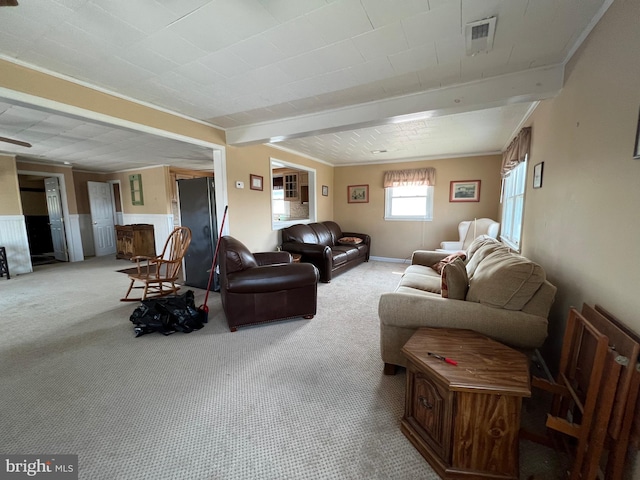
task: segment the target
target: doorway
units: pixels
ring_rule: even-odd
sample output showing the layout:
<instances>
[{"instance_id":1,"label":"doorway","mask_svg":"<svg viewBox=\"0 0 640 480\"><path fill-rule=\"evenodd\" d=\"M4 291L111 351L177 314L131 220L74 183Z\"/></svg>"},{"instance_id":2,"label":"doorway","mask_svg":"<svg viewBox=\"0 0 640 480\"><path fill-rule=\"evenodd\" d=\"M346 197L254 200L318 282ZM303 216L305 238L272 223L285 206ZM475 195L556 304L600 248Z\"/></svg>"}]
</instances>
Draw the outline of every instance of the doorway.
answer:
<instances>
[{"instance_id":1,"label":"doorway","mask_svg":"<svg viewBox=\"0 0 640 480\"><path fill-rule=\"evenodd\" d=\"M27 234L32 265L35 266L69 260L65 237L64 226L60 197L59 186L55 177L50 178L37 174L19 174L18 178L21 201L27 230Z\"/></svg>"}]
</instances>

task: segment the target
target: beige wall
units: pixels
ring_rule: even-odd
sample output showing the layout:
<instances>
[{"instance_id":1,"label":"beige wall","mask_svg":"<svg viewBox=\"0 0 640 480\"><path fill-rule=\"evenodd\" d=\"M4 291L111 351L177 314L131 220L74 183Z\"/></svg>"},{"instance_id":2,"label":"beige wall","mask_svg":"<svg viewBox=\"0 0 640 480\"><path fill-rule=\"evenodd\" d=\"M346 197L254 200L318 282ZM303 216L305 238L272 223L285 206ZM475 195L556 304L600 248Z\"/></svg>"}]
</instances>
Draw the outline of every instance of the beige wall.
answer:
<instances>
[{"instance_id":1,"label":"beige wall","mask_svg":"<svg viewBox=\"0 0 640 480\"><path fill-rule=\"evenodd\" d=\"M408 259L414 250L439 248L440 242L446 240L458 240L457 227L460 221L485 217L498 219L500 184L499 169L502 157L495 155L413 162L341 167L335 169L335 186L334 190L335 220L346 231L366 233L372 236L372 255L380 257ZM385 200L382 184L385 171L430 167L436 168L436 184L434 190L434 216L432 222L398 221L384 221ZM449 182L457 180L481 180L480 202L449 203ZM369 184L369 203L347 203L347 186Z\"/></svg>"},{"instance_id":2,"label":"beige wall","mask_svg":"<svg viewBox=\"0 0 640 480\"><path fill-rule=\"evenodd\" d=\"M0 215L23 215L22 210L17 173L16 161L14 156L0 155Z\"/></svg>"},{"instance_id":3,"label":"beige wall","mask_svg":"<svg viewBox=\"0 0 640 480\"><path fill-rule=\"evenodd\" d=\"M32 180L25 176L20 176L19 174L18 179L20 191L20 197L24 216L48 216L48 208L44 182L42 179ZM36 189L40 191L30 191L26 189Z\"/></svg>"},{"instance_id":4,"label":"beige wall","mask_svg":"<svg viewBox=\"0 0 640 480\"><path fill-rule=\"evenodd\" d=\"M88 172L74 172L74 182L75 180L74 188L76 196L77 206L79 214L91 214L90 208L87 181L100 182L105 182L105 175L103 174Z\"/></svg>"},{"instance_id":5,"label":"beige wall","mask_svg":"<svg viewBox=\"0 0 640 480\"><path fill-rule=\"evenodd\" d=\"M21 171L39 172L44 173L62 174L64 178L69 214L77 214L78 212L74 184L74 176L71 167L65 166L59 166L43 164L29 163L22 161L18 158L17 169Z\"/></svg>"},{"instance_id":6,"label":"beige wall","mask_svg":"<svg viewBox=\"0 0 640 480\"><path fill-rule=\"evenodd\" d=\"M120 180L122 191L123 214L171 214L171 208L169 182L169 172L167 167L163 166L159 166L135 170L131 170L110 174L105 174L102 181L116 180ZM141 174L144 205L133 205L131 198L131 191L129 179L129 175Z\"/></svg>"},{"instance_id":7,"label":"beige wall","mask_svg":"<svg viewBox=\"0 0 640 480\"><path fill-rule=\"evenodd\" d=\"M523 253L543 265L551 282L558 286L558 295L551 314L552 326L545 352L549 357L557 359L569 307L598 303L617 316L632 329L640 335L640 297L637 290L640 285L640 226L638 210L640 206L640 160L632 159L640 102L640 57L637 52L640 45L640 33L637 20L640 16L640 1L615 1L568 65L564 88L559 96L540 105L532 117L532 145L529 176L535 164L544 161L543 187L533 190L529 181L526 194L523 239Z\"/></svg>"},{"instance_id":8,"label":"beige wall","mask_svg":"<svg viewBox=\"0 0 640 480\"><path fill-rule=\"evenodd\" d=\"M269 184L270 178L271 158L316 169L317 199L317 215L319 220L330 220L333 216L333 204L331 194L328 198L321 195L321 185L328 185L331 193L333 189L333 167L297 155L264 145L243 147L227 147L227 172L229 211L227 220L230 234L244 243L253 251L273 251L281 241L279 231L273 231L271 221L271 198ZM263 176L263 191L258 191L249 189L250 174ZM245 189L235 189L236 180L245 183Z\"/></svg>"}]
</instances>

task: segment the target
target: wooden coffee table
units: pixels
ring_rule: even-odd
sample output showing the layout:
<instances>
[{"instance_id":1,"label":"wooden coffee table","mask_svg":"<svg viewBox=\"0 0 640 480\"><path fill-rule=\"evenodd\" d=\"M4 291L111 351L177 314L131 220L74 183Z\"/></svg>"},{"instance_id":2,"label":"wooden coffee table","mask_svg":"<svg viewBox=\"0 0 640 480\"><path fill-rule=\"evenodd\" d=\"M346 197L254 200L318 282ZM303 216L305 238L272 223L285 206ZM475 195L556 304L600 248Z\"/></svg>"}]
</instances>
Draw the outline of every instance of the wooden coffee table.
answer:
<instances>
[{"instance_id":1,"label":"wooden coffee table","mask_svg":"<svg viewBox=\"0 0 640 480\"><path fill-rule=\"evenodd\" d=\"M408 360L405 410L400 429L443 479L481 478L506 479L517 479L519 471L519 452L518 437L522 398L531 396L528 361L525 355L471 330L422 328L415 333L402 349ZM458 365L453 365L433 356L429 352L454 360Z\"/></svg>"}]
</instances>

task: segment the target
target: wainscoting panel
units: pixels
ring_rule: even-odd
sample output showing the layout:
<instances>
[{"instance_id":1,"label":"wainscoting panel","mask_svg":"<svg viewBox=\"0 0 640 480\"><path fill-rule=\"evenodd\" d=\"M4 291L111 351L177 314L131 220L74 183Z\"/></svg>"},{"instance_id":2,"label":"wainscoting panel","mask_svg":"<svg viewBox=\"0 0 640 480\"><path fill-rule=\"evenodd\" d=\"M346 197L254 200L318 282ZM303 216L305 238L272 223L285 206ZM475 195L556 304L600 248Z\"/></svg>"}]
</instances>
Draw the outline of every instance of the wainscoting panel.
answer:
<instances>
[{"instance_id":1,"label":"wainscoting panel","mask_svg":"<svg viewBox=\"0 0 640 480\"><path fill-rule=\"evenodd\" d=\"M69 219L68 228L66 232L68 252L70 262L83 261L84 257L80 223L78 214L70 214Z\"/></svg>"},{"instance_id":2,"label":"wainscoting panel","mask_svg":"<svg viewBox=\"0 0 640 480\"><path fill-rule=\"evenodd\" d=\"M95 248L93 235L92 220L90 214L78 214L78 220L82 247L84 256L95 256Z\"/></svg>"},{"instance_id":3,"label":"wainscoting panel","mask_svg":"<svg viewBox=\"0 0 640 480\"><path fill-rule=\"evenodd\" d=\"M23 215L4 215L0 217L0 246L5 246L10 274L15 275L33 272L30 255L28 239L25 219Z\"/></svg>"},{"instance_id":4,"label":"wainscoting panel","mask_svg":"<svg viewBox=\"0 0 640 480\"><path fill-rule=\"evenodd\" d=\"M123 224L127 225L134 224L150 224L154 225L154 231L156 254L160 254L169 235L174 228L173 225L173 215L153 214L123 214Z\"/></svg>"}]
</instances>

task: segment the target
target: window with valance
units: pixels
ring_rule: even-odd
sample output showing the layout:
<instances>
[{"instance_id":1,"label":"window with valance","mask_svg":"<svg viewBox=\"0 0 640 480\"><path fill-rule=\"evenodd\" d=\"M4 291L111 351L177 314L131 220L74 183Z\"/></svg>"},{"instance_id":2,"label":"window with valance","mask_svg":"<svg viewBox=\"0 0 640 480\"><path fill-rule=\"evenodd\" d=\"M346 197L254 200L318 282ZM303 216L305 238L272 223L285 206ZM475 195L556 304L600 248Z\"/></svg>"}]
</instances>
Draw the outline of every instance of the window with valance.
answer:
<instances>
[{"instance_id":1,"label":"window with valance","mask_svg":"<svg viewBox=\"0 0 640 480\"><path fill-rule=\"evenodd\" d=\"M384 173L383 188L393 187L416 186L431 186L435 185L435 177L436 169L431 167L427 168L400 170L388 171Z\"/></svg>"},{"instance_id":2,"label":"window with valance","mask_svg":"<svg viewBox=\"0 0 640 480\"><path fill-rule=\"evenodd\" d=\"M417 169L388 171L384 173L383 184L385 191L385 220L426 221L433 220L433 187L435 183L435 168L421 168Z\"/></svg>"}]
</instances>

